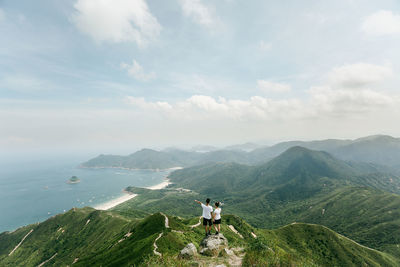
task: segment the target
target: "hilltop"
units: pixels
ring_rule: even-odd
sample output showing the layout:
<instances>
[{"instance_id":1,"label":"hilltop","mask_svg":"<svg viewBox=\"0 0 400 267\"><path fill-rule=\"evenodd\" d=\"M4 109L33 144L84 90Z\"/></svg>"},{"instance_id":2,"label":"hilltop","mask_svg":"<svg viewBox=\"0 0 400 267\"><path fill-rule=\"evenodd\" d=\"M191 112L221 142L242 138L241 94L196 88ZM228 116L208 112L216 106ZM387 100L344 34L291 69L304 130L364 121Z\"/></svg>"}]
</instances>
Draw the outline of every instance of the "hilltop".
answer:
<instances>
[{"instance_id":1,"label":"hilltop","mask_svg":"<svg viewBox=\"0 0 400 267\"><path fill-rule=\"evenodd\" d=\"M199 251L203 237L203 229L197 222L199 218L184 219L159 213L151 214L144 217L132 216L136 213L132 209L130 217L123 216L116 212L99 211L90 208L74 209L51 218L42 223L26 226L11 233L5 232L0 235L0 265L40 266L44 265L61 266L67 265L82 266L161 266L191 266L195 263L199 266L205 266L221 264L238 264L242 261L243 266L249 266L255 263L261 265L272 262L271 266L289 265L326 266L359 266L364 263L370 266L392 266L399 264L398 260L388 254L367 248L322 226L303 224L292 224L276 230L266 230L254 228L237 216L224 215L222 228L226 241L227 254L212 256L197 254L192 257L183 259L178 257L182 249L190 243Z\"/></svg>"}]
</instances>

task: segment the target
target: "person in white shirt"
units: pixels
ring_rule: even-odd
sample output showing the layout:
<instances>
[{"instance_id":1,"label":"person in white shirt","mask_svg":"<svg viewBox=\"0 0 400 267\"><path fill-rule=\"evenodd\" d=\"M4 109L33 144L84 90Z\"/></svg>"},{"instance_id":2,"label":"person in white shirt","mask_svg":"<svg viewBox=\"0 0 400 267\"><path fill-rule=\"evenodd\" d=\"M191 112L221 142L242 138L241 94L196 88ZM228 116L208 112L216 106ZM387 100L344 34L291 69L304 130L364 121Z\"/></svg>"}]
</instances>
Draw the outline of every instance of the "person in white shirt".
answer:
<instances>
[{"instance_id":1,"label":"person in white shirt","mask_svg":"<svg viewBox=\"0 0 400 267\"><path fill-rule=\"evenodd\" d=\"M210 199L208 198L206 199L206 203L205 205L199 201L197 200L194 201L200 204L203 210L202 214L203 220L203 226L205 226L205 232L206 236L210 235L211 234L212 222L212 217L211 213L213 212L213 209L211 205L209 205L210 201Z\"/></svg>"},{"instance_id":2,"label":"person in white shirt","mask_svg":"<svg viewBox=\"0 0 400 267\"><path fill-rule=\"evenodd\" d=\"M218 235L220 231L221 219L221 213L220 202L216 202L215 205L215 209L213 213L213 220L214 228L216 231L216 233L214 234Z\"/></svg>"}]
</instances>

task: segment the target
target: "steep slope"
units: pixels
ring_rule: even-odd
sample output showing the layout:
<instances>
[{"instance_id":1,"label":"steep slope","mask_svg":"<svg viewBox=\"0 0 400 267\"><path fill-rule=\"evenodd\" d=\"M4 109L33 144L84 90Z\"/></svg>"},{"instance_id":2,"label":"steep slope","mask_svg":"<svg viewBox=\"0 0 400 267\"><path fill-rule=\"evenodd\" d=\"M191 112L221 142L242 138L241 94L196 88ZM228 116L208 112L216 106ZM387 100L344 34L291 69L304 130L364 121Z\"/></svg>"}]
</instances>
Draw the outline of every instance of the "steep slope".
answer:
<instances>
[{"instance_id":1,"label":"steep slope","mask_svg":"<svg viewBox=\"0 0 400 267\"><path fill-rule=\"evenodd\" d=\"M279 228L276 230L261 230L257 231L259 241L252 247L257 247L248 252L243 263L248 266L254 265L261 266L280 266L272 264L275 261L279 260L281 264L286 265L292 259L301 258L309 261L308 266L396 266L399 264L398 259L387 254L362 246L351 240L325 227L318 225L296 223ZM276 260L278 254L282 255ZM266 249L271 246L274 249ZM265 242L264 248L262 242Z\"/></svg>"},{"instance_id":2,"label":"steep slope","mask_svg":"<svg viewBox=\"0 0 400 267\"><path fill-rule=\"evenodd\" d=\"M96 211L90 208L72 209L67 213L58 215L39 224L26 226L11 233L1 233L0 238L0 266L7 266L162 266L205 266L230 263L235 264L242 262L244 266L252 266L258 262L258 266L360 266L364 264L370 266L397 266L399 259L387 254L364 247L347 238L319 225L297 224L286 226L276 230L267 230L254 228L236 215L222 215L222 231L227 241L227 248L231 251L239 251L238 255L232 254L223 254L212 256L198 254L185 260L177 257L182 249L191 242L198 251L204 236L203 227L197 223L198 218L183 219L158 213L139 219L129 219L121 216L116 212Z\"/></svg>"},{"instance_id":3,"label":"steep slope","mask_svg":"<svg viewBox=\"0 0 400 267\"><path fill-rule=\"evenodd\" d=\"M57 215L42 223L26 226L11 233L5 232L0 235L0 266L37 266L43 263L55 266L64 266L74 264L74 266L109 265L130 265L142 262L144 258L152 253L153 242L157 236L164 228L164 217L158 213L139 221L125 218L109 212L97 211L91 208L73 209L64 214ZM27 237L22 238L31 232Z\"/></svg>"}]
</instances>

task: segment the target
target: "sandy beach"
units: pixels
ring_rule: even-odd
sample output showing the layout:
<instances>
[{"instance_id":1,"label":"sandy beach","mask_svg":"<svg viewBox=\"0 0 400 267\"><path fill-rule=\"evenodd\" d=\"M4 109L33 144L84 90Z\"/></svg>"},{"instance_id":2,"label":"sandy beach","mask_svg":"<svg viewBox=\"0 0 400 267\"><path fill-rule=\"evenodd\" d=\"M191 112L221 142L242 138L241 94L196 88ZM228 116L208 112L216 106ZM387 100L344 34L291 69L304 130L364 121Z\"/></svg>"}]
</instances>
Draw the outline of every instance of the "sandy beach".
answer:
<instances>
[{"instance_id":1,"label":"sandy beach","mask_svg":"<svg viewBox=\"0 0 400 267\"><path fill-rule=\"evenodd\" d=\"M167 187L170 183L171 185L170 180L166 179L165 181L159 184L153 186L145 187L148 189L153 190L157 190L162 189L166 187Z\"/></svg>"},{"instance_id":2,"label":"sandy beach","mask_svg":"<svg viewBox=\"0 0 400 267\"><path fill-rule=\"evenodd\" d=\"M137 196L136 194L132 194L126 193L122 196L117 198L99 205L98 205L93 208L100 210L107 210L112 208L116 206Z\"/></svg>"},{"instance_id":3,"label":"sandy beach","mask_svg":"<svg viewBox=\"0 0 400 267\"><path fill-rule=\"evenodd\" d=\"M133 194L126 191L122 191L125 193L124 195L117 198L104 203L98 205L94 207L95 209L102 210L107 210L112 208L137 196L137 194ZM168 186L170 183L169 179L165 179L162 183L152 186L146 187L148 189L153 190L157 190L162 189Z\"/></svg>"}]
</instances>

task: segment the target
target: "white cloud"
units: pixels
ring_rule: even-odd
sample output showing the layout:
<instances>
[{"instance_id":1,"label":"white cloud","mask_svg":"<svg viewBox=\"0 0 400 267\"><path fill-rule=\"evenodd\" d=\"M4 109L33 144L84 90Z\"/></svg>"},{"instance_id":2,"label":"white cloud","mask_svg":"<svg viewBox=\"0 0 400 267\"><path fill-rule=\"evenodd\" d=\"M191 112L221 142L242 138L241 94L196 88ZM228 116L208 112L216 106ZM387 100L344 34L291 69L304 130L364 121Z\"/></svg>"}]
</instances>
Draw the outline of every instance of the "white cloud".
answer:
<instances>
[{"instance_id":1,"label":"white cloud","mask_svg":"<svg viewBox=\"0 0 400 267\"><path fill-rule=\"evenodd\" d=\"M146 73L145 72L142 66L135 60L134 59L131 65L130 65L126 63L121 63L121 65L120 65L122 69L126 69L129 75L140 81L146 82L147 81L154 79L156 75L155 74L154 72Z\"/></svg>"},{"instance_id":2,"label":"white cloud","mask_svg":"<svg viewBox=\"0 0 400 267\"><path fill-rule=\"evenodd\" d=\"M394 99L390 96L383 93L377 92L369 89L361 90L332 89L331 87L312 87L309 91L314 114L321 116L323 115L336 116L356 115L356 114L372 112L376 110L387 108L396 104L400 104L399 101Z\"/></svg>"},{"instance_id":3,"label":"white cloud","mask_svg":"<svg viewBox=\"0 0 400 267\"><path fill-rule=\"evenodd\" d=\"M182 7L182 10L185 16L189 17L196 23L200 25L209 27L214 25L216 21L216 16L215 18L214 10L210 7L204 4L202 0L179 0L180 3Z\"/></svg>"},{"instance_id":4,"label":"white cloud","mask_svg":"<svg viewBox=\"0 0 400 267\"><path fill-rule=\"evenodd\" d=\"M366 33L372 35L383 35L400 34L400 14L395 14L391 11L385 10L381 10L365 18L362 24L361 29Z\"/></svg>"},{"instance_id":5,"label":"white cloud","mask_svg":"<svg viewBox=\"0 0 400 267\"><path fill-rule=\"evenodd\" d=\"M361 88L376 83L383 81L393 75L393 71L390 67L365 63L357 63L355 64L349 64L334 68L328 75L328 80L331 85L336 86L350 88Z\"/></svg>"},{"instance_id":6,"label":"white cloud","mask_svg":"<svg viewBox=\"0 0 400 267\"><path fill-rule=\"evenodd\" d=\"M71 17L72 21L80 31L90 36L97 42L102 42L104 41L116 43L123 42L136 42L140 47L144 47L150 42L156 39L161 31L161 27L156 18L151 13L145 0L77 0L74 6L76 12Z\"/></svg>"},{"instance_id":7,"label":"white cloud","mask_svg":"<svg viewBox=\"0 0 400 267\"><path fill-rule=\"evenodd\" d=\"M208 120L212 121L224 119L239 121L252 121L281 119L287 117L293 117L297 118L302 115L301 111L303 104L299 101L295 99L279 100L274 100L258 96L253 96L247 100L231 99L226 99L222 97L216 99L210 96L202 95L195 95L183 100L175 103L159 102L149 102L142 98L127 97L127 102L133 106L142 110L148 115L154 112L162 112L163 115L167 115L169 119L186 120L190 121L195 120Z\"/></svg>"},{"instance_id":8,"label":"white cloud","mask_svg":"<svg viewBox=\"0 0 400 267\"><path fill-rule=\"evenodd\" d=\"M289 84L283 83L277 83L265 80L258 80L257 83L257 87L263 91L267 93L285 93L291 91L291 87Z\"/></svg>"},{"instance_id":9,"label":"white cloud","mask_svg":"<svg viewBox=\"0 0 400 267\"><path fill-rule=\"evenodd\" d=\"M383 90L375 90L372 85L380 85L392 76L392 70L388 67L363 63L357 63L334 68L328 75L324 85L311 87L308 91L308 97L302 98L272 99L267 97L253 96L247 99L227 99L222 97L216 98L206 95L194 95L184 100L176 102L149 102L142 98L133 98L128 102L137 108L145 110L146 114L157 113L161 112L170 119L183 119L200 121L204 120L219 121L225 120L242 121L269 121L276 120L291 121L299 119L307 119L339 117L344 118L374 113L381 110L394 109L400 104L400 96L394 96L387 93ZM259 88L268 92L286 92L292 89L290 85L262 80L256 81Z\"/></svg>"}]
</instances>

